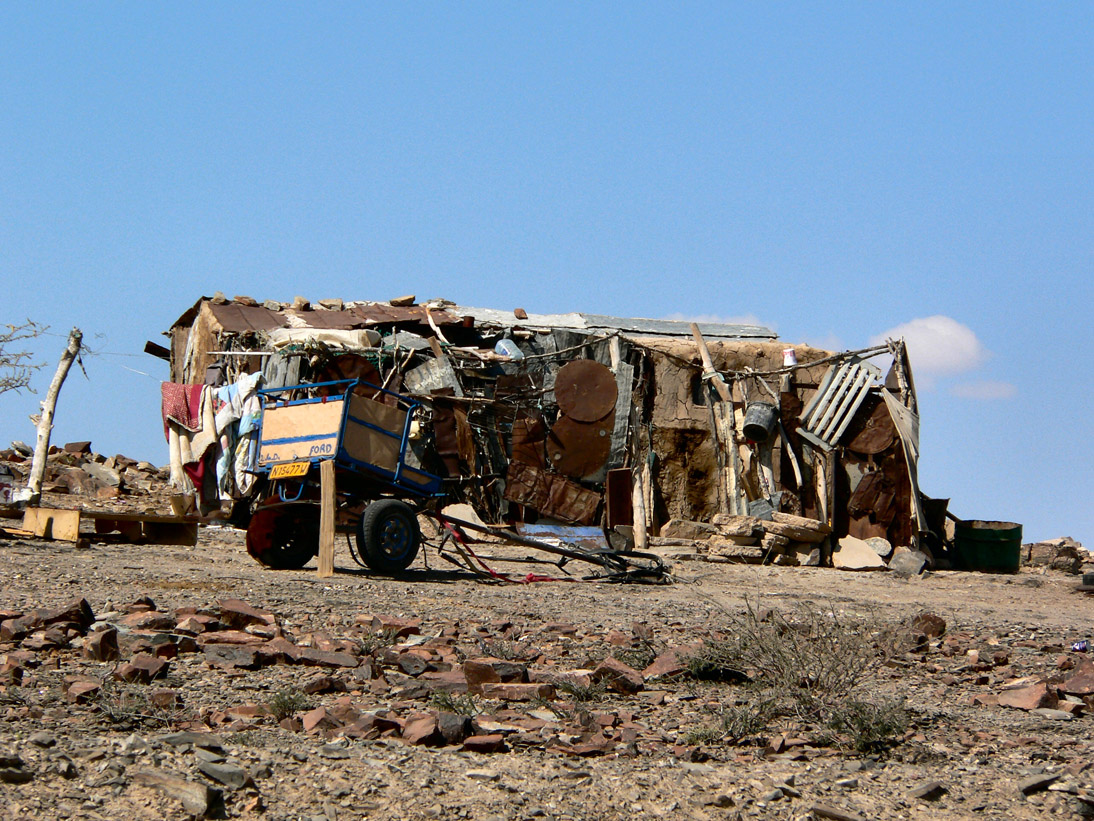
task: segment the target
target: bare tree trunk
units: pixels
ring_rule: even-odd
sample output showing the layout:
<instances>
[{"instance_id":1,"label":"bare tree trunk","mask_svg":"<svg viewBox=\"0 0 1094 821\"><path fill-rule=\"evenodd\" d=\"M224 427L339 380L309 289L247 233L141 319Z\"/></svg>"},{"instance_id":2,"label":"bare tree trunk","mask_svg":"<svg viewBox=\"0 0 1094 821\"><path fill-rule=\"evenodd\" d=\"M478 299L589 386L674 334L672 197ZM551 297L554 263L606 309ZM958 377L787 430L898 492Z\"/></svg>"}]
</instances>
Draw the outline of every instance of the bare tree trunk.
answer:
<instances>
[{"instance_id":1,"label":"bare tree trunk","mask_svg":"<svg viewBox=\"0 0 1094 821\"><path fill-rule=\"evenodd\" d=\"M27 488L30 494L28 503L35 506L40 502L42 481L44 477L54 414L58 395L72 363L80 352L82 341L82 332L77 328L73 328L69 335L67 347L63 353L46 396L41 404L42 410L37 427L37 436Z\"/></svg>"}]
</instances>

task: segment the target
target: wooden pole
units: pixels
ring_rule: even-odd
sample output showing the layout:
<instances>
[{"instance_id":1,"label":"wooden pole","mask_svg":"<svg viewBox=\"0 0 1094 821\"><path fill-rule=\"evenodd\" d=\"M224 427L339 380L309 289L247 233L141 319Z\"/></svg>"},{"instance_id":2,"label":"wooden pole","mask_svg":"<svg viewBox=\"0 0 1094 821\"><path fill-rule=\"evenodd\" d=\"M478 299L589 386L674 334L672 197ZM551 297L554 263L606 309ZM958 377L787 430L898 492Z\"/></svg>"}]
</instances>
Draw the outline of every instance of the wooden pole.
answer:
<instances>
[{"instance_id":1,"label":"wooden pole","mask_svg":"<svg viewBox=\"0 0 1094 821\"><path fill-rule=\"evenodd\" d=\"M732 401L729 389L721 375L715 368L708 348L701 334L698 324L691 323L691 330L699 350L704 369L704 378L709 376L721 400L725 402Z\"/></svg>"},{"instance_id":2,"label":"wooden pole","mask_svg":"<svg viewBox=\"0 0 1094 821\"><path fill-rule=\"evenodd\" d=\"M634 472L632 492L633 532L635 549L639 551L647 550L648 545L648 533L646 523L645 497L642 467L638 467Z\"/></svg>"},{"instance_id":3,"label":"wooden pole","mask_svg":"<svg viewBox=\"0 0 1094 821\"><path fill-rule=\"evenodd\" d=\"M321 496L321 508L318 568L318 577L325 578L334 576L335 520L335 469L334 462L328 459L320 462Z\"/></svg>"},{"instance_id":4,"label":"wooden pole","mask_svg":"<svg viewBox=\"0 0 1094 821\"><path fill-rule=\"evenodd\" d=\"M77 328L73 328L69 335L67 344L45 398L41 404L42 410L37 426L37 437L27 487L29 494L28 504L38 506L41 496L41 488L46 467L52 424L59 392L73 361L79 354L82 344L82 332Z\"/></svg>"}]
</instances>

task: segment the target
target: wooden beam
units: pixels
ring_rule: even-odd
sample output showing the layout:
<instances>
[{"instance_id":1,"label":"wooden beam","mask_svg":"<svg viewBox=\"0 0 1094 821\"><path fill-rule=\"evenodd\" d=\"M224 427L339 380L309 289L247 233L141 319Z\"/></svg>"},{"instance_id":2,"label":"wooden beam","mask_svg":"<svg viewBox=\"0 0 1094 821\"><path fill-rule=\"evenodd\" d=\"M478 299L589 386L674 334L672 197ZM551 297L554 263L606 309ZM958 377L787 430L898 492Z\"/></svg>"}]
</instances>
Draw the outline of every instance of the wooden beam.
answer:
<instances>
[{"instance_id":1,"label":"wooden beam","mask_svg":"<svg viewBox=\"0 0 1094 821\"><path fill-rule=\"evenodd\" d=\"M701 334L698 324L691 322L691 330L697 345L703 363L704 371L703 378L710 378L721 400L725 402L731 402L729 389L721 375L715 368L708 348Z\"/></svg>"},{"instance_id":2,"label":"wooden beam","mask_svg":"<svg viewBox=\"0 0 1094 821\"><path fill-rule=\"evenodd\" d=\"M333 460L325 460L320 463L321 497L321 510L318 567L318 577L323 578L334 576L335 520L335 505L336 501L335 484L335 468Z\"/></svg>"}]
</instances>

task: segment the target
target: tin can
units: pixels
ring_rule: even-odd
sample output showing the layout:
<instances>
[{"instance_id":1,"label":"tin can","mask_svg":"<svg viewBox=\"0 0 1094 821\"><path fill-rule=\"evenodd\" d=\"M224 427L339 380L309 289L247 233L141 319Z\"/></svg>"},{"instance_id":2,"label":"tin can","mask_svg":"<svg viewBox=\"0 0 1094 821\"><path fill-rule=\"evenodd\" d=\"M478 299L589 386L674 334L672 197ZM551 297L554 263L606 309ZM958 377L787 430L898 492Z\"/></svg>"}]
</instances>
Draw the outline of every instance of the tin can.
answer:
<instances>
[{"instance_id":1,"label":"tin can","mask_svg":"<svg viewBox=\"0 0 1094 821\"><path fill-rule=\"evenodd\" d=\"M791 348L787 348L783 350L783 363L784 367L791 367L798 364L795 349Z\"/></svg>"}]
</instances>

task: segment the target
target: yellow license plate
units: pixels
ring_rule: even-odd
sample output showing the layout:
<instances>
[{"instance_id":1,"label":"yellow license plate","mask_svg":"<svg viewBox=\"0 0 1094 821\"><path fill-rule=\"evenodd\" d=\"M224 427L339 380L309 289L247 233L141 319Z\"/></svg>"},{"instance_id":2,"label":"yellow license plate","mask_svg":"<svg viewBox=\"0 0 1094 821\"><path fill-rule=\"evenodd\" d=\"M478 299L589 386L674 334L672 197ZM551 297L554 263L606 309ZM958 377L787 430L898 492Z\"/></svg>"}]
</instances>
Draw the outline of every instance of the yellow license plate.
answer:
<instances>
[{"instance_id":1,"label":"yellow license plate","mask_svg":"<svg viewBox=\"0 0 1094 821\"><path fill-rule=\"evenodd\" d=\"M310 461L301 461L289 463L279 464L272 467L270 473L270 478L275 479L292 478L306 475L310 467Z\"/></svg>"}]
</instances>

